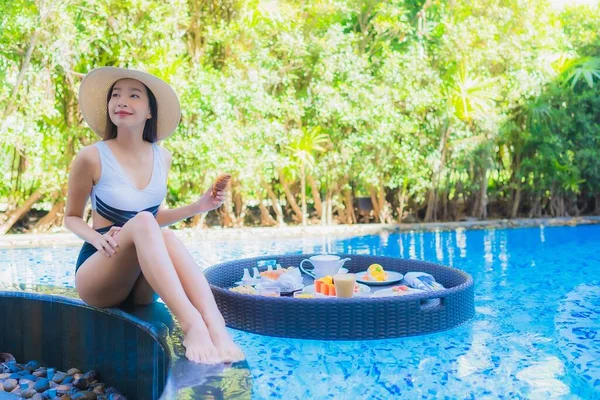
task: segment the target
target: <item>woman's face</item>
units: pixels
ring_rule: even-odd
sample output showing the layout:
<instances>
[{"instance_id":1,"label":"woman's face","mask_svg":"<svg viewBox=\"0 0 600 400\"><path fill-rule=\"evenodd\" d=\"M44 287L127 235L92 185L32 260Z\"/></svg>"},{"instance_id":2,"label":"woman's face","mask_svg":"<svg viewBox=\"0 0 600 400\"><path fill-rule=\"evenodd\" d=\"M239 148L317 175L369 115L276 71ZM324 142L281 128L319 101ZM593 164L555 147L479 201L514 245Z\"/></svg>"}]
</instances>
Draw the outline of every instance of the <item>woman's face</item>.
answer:
<instances>
[{"instance_id":1,"label":"woman's face","mask_svg":"<svg viewBox=\"0 0 600 400\"><path fill-rule=\"evenodd\" d=\"M116 82L113 88L108 105L108 111L111 121L119 128L140 129L143 131L146 121L151 118L148 95L145 86L140 82L134 79L123 79Z\"/></svg>"}]
</instances>

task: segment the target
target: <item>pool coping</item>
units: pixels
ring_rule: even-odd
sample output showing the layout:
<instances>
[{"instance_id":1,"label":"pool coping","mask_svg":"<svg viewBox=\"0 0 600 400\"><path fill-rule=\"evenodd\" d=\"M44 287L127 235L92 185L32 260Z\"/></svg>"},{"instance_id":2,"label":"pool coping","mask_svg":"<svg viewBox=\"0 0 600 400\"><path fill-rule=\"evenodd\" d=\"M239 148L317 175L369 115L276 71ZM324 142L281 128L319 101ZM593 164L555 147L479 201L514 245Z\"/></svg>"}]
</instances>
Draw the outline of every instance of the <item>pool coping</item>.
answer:
<instances>
[{"instance_id":1,"label":"pool coping","mask_svg":"<svg viewBox=\"0 0 600 400\"><path fill-rule=\"evenodd\" d=\"M147 333L164 349L167 362L166 377L163 390L159 398L161 400L171 400L188 399L190 395L219 394L220 389L232 381L225 376L228 369L244 370L249 379L242 379L241 386L246 382L246 389L237 395L229 398L251 399L251 374L246 361L230 364L221 363L213 365L196 364L187 360L184 355L185 350L182 345L183 334L172 313L164 304L160 303L170 316L170 321L161 320L159 315L161 311L150 311L150 318L141 316L139 311L157 306L160 302L156 302L151 305L137 307L130 305L125 305L121 307L99 308L88 305L79 298L74 291L62 291L58 294L52 293L52 286L35 285L36 288L47 288L42 292L27 290L21 290L16 287L12 288L0 287L0 296L48 302L52 304L64 304L69 306L85 308L97 313L113 318L119 319L126 323L132 324ZM21 398L12 396L16 399Z\"/></svg>"},{"instance_id":2,"label":"pool coping","mask_svg":"<svg viewBox=\"0 0 600 400\"><path fill-rule=\"evenodd\" d=\"M529 218L480 220L470 219L465 221L447 222L376 224L332 225L319 225L272 227L218 228L199 229L195 228L186 228L174 231L178 237L185 242L189 242L199 239L206 241L219 240L282 238L321 237L325 235L340 236L358 236L384 232L437 231L444 231L462 229L474 230L479 229L504 229L543 226L571 226L595 224L600 224L600 216L583 216L579 217ZM68 246L82 245L82 240L72 233L62 229L56 233L34 234L18 234L0 235L0 249L16 248Z\"/></svg>"}]
</instances>

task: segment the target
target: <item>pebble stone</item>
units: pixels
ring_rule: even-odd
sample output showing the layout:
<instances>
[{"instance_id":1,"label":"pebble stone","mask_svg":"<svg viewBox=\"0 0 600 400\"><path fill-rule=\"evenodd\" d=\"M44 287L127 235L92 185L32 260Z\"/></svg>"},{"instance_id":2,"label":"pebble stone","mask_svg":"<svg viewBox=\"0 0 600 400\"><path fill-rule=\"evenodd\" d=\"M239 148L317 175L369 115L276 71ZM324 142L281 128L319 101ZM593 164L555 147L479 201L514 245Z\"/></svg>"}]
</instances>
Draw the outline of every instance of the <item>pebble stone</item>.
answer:
<instances>
[{"instance_id":1,"label":"pebble stone","mask_svg":"<svg viewBox=\"0 0 600 400\"><path fill-rule=\"evenodd\" d=\"M42 400L127 400L115 387L106 387L105 383L101 382L97 371L92 369L85 373L74 367L67 370L67 372L60 371L54 368L41 366L37 360L31 360L24 364L19 364L9 353L0 353L0 392L7 392L25 399Z\"/></svg>"}]
</instances>

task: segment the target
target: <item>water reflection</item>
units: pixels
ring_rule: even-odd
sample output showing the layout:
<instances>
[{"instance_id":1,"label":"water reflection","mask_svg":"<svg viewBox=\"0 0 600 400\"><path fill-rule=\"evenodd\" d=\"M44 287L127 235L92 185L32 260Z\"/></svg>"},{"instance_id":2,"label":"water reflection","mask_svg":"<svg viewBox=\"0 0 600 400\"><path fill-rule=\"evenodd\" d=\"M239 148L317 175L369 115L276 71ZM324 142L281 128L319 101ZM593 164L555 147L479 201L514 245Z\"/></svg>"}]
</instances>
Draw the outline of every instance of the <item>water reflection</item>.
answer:
<instances>
[{"instance_id":1,"label":"water reflection","mask_svg":"<svg viewBox=\"0 0 600 400\"><path fill-rule=\"evenodd\" d=\"M226 241L189 240L192 255L202 267L234 259L272 254L311 252L320 253L325 246L331 253L374 254L425 260L452 266L465 270L474 277L477 315L473 321L449 331L421 337L381 341L339 342L308 341L272 338L235 331L235 336L246 352L254 381L253 386L257 398L280 397L284 394L291 398L317 398L329 394L336 398L344 398L346 388L351 387L355 398L393 398L401 395L407 398L456 398L457 393L467 398L515 397L540 398L565 395L569 398L598 398L598 392L594 390L594 380L600 376L600 366L594 351L600 344L578 333L577 340L584 340L584 347L574 347L571 336L558 333L555 318L562 300L578 286L585 282L597 288L600 276L600 226L582 226L575 228L538 228L490 231L457 229L449 232L413 232L347 237L324 236L290 239L243 238ZM57 286L71 285L77 249L58 249L0 250L0 282L18 282L28 287L32 281L48 281ZM575 348L579 358L590 362L564 362L565 354L572 354ZM587 312L599 314L600 306L595 302ZM583 320L587 316L578 314L576 319ZM579 305L590 305L580 300Z\"/></svg>"},{"instance_id":2,"label":"water reflection","mask_svg":"<svg viewBox=\"0 0 600 400\"><path fill-rule=\"evenodd\" d=\"M464 228L457 228L455 231L456 243L460 253L460 257L462 258L466 258L467 256L467 236L465 232Z\"/></svg>"},{"instance_id":3,"label":"water reflection","mask_svg":"<svg viewBox=\"0 0 600 400\"><path fill-rule=\"evenodd\" d=\"M435 231L435 250L437 261L442 264L444 261L444 248L442 245L441 235L439 231Z\"/></svg>"}]
</instances>

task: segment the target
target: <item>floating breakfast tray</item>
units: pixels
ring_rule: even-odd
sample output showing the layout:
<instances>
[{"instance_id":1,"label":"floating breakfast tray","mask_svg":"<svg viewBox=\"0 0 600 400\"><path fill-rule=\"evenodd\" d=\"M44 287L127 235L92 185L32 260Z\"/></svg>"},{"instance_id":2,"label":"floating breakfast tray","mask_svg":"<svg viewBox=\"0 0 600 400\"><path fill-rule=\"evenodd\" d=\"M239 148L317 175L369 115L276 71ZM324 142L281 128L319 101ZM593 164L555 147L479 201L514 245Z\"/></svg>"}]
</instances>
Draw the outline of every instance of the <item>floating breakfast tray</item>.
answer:
<instances>
[{"instance_id":1,"label":"floating breakfast tray","mask_svg":"<svg viewBox=\"0 0 600 400\"><path fill-rule=\"evenodd\" d=\"M229 290L242 277L244 268L257 267L257 261L274 260L284 267L298 267L301 261L312 254L280 255L236 260L216 265L206 270L205 275L210 284L218 306L228 326L237 329L272 336L312 339L346 340L359 339L376 339L420 335L450 329L474 317L474 300L473 281L470 275L460 270L427 262L386 257L361 255L338 255L351 258L344 266L352 273L365 270L372 264L380 264L388 271L394 271L404 274L410 271L419 271L431 274L446 289L437 291L390 297L356 297L348 299L269 297L236 293ZM304 274L304 284L312 284L312 279ZM385 289L385 286L376 286L375 290Z\"/></svg>"}]
</instances>

